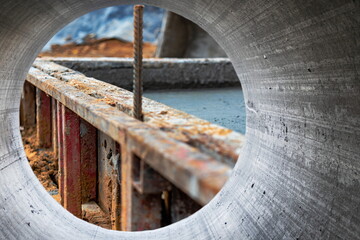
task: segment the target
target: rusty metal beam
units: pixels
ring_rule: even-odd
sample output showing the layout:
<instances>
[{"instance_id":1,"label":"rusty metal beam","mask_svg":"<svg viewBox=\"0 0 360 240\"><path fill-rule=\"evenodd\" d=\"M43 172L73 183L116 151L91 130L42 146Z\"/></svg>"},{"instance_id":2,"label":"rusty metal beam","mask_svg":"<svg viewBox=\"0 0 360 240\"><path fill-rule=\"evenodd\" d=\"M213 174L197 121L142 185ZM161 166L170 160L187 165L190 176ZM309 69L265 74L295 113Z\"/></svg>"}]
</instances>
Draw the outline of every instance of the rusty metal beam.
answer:
<instances>
[{"instance_id":1,"label":"rusty metal beam","mask_svg":"<svg viewBox=\"0 0 360 240\"><path fill-rule=\"evenodd\" d=\"M112 103L102 101L96 93L82 89L81 85L64 78L58 79L35 68L31 68L27 78L35 86L45 91L94 126L105 133L120 144L124 144L124 136L126 135L127 140L132 147L132 152L142 158L153 168L195 200L202 204L206 204L218 192L230 175L231 168L208 155L201 152L197 149L179 141L172 139L165 133L154 127L136 120L114 107ZM89 86L99 81L87 79ZM72 74L77 74L72 71L68 73L67 78Z\"/></svg>"},{"instance_id":2,"label":"rusty metal beam","mask_svg":"<svg viewBox=\"0 0 360 240\"><path fill-rule=\"evenodd\" d=\"M50 96L47 95L47 93L37 88L36 91L36 103L37 107L36 116L37 126L36 124L37 134L37 143L40 148L48 148L52 146L52 134L51 130L52 126L51 107L51 100Z\"/></svg>"},{"instance_id":3,"label":"rusty metal beam","mask_svg":"<svg viewBox=\"0 0 360 240\"><path fill-rule=\"evenodd\" d=\"M64 177L64 157L63 130L63 125L62 114L63 106L58 100L57 102L57 131L58 137L57 135L58 149L58 181L59 193L61 198L60 202L63 207L64 205Z\"/></svg>"},{"instance_id":4,"label":"rusty metal beam","mask_svg":"<svg viewBox=\"0 0 360 240\"><path fill-rule=\"evenodd\" d=\"M162 219L162 205L161 192L149 194L141 194L134 186L134 182L140 181L141 165L142 160L132 153L132 149L130 144L123 144L121 152L122 157L121 168L122 173L121 176L121 182L122 190L121 195L122 199L121 212L121 225L123 231L136 231L156 229L161 227Z\"/></svg>"},{"instance_id":5,"label":"rusty metal beam","mask_svg":"<svg viewBox=\"0 0 360 240\"><path fill-rule=\"evenodd\" d=\"M120 171L121 157L120 150L120 146L111 138L105 134L99 131L98 136L98 147L97 145L98 153L97 163L98 165L98 202L101 207L106 213L110 215L111 221L111 228L114 230L120 230L121 228L120 216L121 212L121 200Z\"/></svg>"},{"instance_id":6,"label":"rusty metal beam","mask_svg":"<svg viewBox=\"0 0 360 240\"><path fill-rule=\"evenodd\" d=\"M51 108L52 114L51 112L52 122L52 145L54 156L58 157L58 139L57 141L58 136L57 117L57 111L58 113L57 106L57 101L53 98L51 98Z\"/></svg>"},{"instance_id":7,"label":"rusty metal beam","mask_svg":"<svg viewBox=\"0 0 360 240\"><path fill-rule=\"evenodd\" d=\"M63 105L62 114L63 123L63 127L62 131L63 137L64 165L63 163L64 181L64 195L60 197L64 198L64 206L67 210L73 214L78 217L82 217L81 202L81 154L80 131L80 119L78 115Z\"/></svg>"},{"instance_id":8,"label":"rusty metal beam","mask_svg":"<svg viewBox=\"0 0 360 240\"><path fill-rule=\"evenodd\" d=\"M119 178L118 171L117 171L113 173L112 178L112 190L111 197L112 195L111 210L110 216L111 218L111 226L113 230L121 230L121 186L118 179Z\"/></svg>"},{"instance_id":9,"label":"rusty metal beam","mask_svg":"<svg viewBox=\"0 0 360 240\"><path fill-rule=\"evenodd\" d=\"M23 89L22 97L21 102L20 112L21 126L23 126L26 130L30 127L35 125L36 121L36 94L35 96L36 91L34 86L28 82L25 81Z\"/></svg>"},{"instance_id":10,"label":"rusty metal beam","mask_svg":"<svg viewBox=\"0 0 360 240\"><path fill-rule=\"evenodd\" d=\"M80 121L80 139L81 151L80 155L81 161L81 186L82 204L96 199L97 195L97 129L89 123L82 119Z\"/></svg>"}]
</instances>

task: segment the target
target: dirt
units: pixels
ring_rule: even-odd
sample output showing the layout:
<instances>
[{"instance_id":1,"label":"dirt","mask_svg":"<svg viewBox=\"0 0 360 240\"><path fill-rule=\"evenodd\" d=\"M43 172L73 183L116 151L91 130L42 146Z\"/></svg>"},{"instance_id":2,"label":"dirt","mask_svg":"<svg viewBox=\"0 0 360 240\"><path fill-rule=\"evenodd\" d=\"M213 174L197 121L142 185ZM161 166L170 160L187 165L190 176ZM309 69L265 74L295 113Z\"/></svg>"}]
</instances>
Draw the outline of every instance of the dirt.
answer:
<instances>
[{"instance_id":1,"label":"dirt","mask_svg":"<svg viewBox=\"0 0 360 240\"><path fill-rule=\"evenodd\" d=\"M61 203L61 198L58 189L58 159L53 152L52 148L39 148L38 145L36 135L36 127L32 127L22 131L22 138L24 146L24 149L30 165L36 176L40 182L49 194L59 203ZM83 204L82 214L83 220L96 225L109 229L111 229L111 225L110 216L103 211L98 207L96 203L92 202Z\"/></svg>"},{"instance_id":2,"label":"dirt","mask_svg":"<svg viewBox=\"0 0 360 240\"><path fill-rule=\"evenodd\" d=\"M58 193L58 161L57 156L55 156L51 148L38 148L38 144L36 138L36 128L32 127L27 130L22 131L22 136L24 145L24 149L30 165L35 174L45 189L52 195L54 199L60 202L60 197Z\"/></svg>"},{"instance_id":3,"label":"dirt","mask_svg":"<svg viewBox=\"0 0 360 240\"><path fill-rule=\"evenodd\" d=\"M50 51L43 52L39 54L39 57L129 57L133 57L133 43L118 39L114 38L105 38L101 39L91 39L81 44L74 43L70 43L62 45L52 45ZM143 58L149 58L154 57L156 49L156 45L146 42L143 45Z\"/></svg>"},{"instance_id":4,"label":"dirt","mask_svg":"<svg viewBox=\"0 0 360 240\"><path fill-rule=\"evenodd\" d=\"M94 202L88 202L90 203L83 204L82 207L82 216L83 220L96 225L107 229L111 229L111 223L110 219L109 214L104 213L100 207Z\"/></svg>"}]
</instances>

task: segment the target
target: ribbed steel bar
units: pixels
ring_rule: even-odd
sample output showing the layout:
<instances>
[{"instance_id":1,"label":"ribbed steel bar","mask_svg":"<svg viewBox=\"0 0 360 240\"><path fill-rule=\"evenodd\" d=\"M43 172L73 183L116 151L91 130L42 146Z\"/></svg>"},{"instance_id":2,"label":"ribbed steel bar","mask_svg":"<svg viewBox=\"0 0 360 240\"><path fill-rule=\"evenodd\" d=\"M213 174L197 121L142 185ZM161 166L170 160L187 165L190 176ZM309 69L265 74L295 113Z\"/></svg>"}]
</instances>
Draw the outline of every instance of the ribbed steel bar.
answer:
<instances>
[{"instance_id":1,"label":"ribbed steel bar","mask_svg":"<svg viewBox=\"0 0 360 240\"><path fill-rule=\"evenodd\" d=\"M134 61L133 65L134 69L133 76L133 94L134 92L133 99L133 114L134 118L143 121L142 108L142 94L143 90L142 83L142 60L143 38L142 34L143 28L143 13L144 5L136 5L134 8Z\"/></svg>"}]
</instances>

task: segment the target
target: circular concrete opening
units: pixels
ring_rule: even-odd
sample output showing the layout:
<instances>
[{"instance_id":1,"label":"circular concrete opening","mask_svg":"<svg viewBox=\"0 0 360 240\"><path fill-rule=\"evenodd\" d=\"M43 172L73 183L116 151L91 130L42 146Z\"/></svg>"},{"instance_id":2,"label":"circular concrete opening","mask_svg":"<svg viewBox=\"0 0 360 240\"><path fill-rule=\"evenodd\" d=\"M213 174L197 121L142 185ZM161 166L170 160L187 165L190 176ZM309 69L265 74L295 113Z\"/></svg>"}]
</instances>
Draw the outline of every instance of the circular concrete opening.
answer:
<instances>
[{"instance_id":1,"label":"circular concrete opening","mask_svg":"<svg viewBox=\"0 0 360 240\"><path fill-rule=\"evenodd\" d=\"M110 231L93 226L76 218L64 210L43 190L29 167L22 147L19 126L18 107L24 78L35 57L52 35L67 23L79 16L95 9L116 4L125 4L131 1L32 1L8 1L2 4L1 40L0 105L0 207L0 235L6 239L32 238L43 239L59 238L76 239L107 239L116 237L134 239L242 239L281 238L304 239L329 238L359 239L359 200L359 120L360 114L358 74L359 58L357 39L359 39L359 4L355 1L281 2L247 1L139 1L168 9L192 20L211 34L225 50L231 59L243 86L247 111L247 143L231 177L219 194L207 205L189 218L159 230L131 233Z\"/></svg>"},{"instance_id":2,"label":"circular concrete opening","mask_svg":"<svg viewBox=\"0 0 360 240\"><path fill-rule=\"evenodd\" d=\"M100 102L110 103L113 111L121 110L131 116L131 112L125 111L133 107L127 97L132 89L133 61L132 26L132 5L122 5L96 10L75 20L54 35L42 50L27 76L20 105L20 123L25 151L31 167L44 188L59 203L80 219L108 229L129 231L150 230L166 226L181 220L196 212L216 194L225 182L237 160L244 144L245 122L245 108L241 86L231 63L222 49L206 32L189 20L159 8L145 6L144 21L144 94L147 99L143 99L145 123L163 132L171 139L187 144L188 148L210 159L200 163L205 166L212 166L217 172L205 170L203 175L212 175L201 187L205 191L214 191L206 199L199 201L200 193L189 193L190 188L172 179L166 180L167 174L173 166L168 166L168 170L156 171L141 157L134 157L130 180L134 185L133 193L125 193L126 179L119 174L125 166L126 157L125 142L111 138L105 128L97 128L96 122L92 124L90 119L75 110L86 108L86 104L77 101L76 106L69 103L72 96L65 87L73 88L75 97L84 94ZM123 194L130 194L131 206L122 207ZM196 170L191 170L185 181L198 178ZM215 184L221 178L225 178L220 185ZM52 89L63 94L61 98ZM162 179L154 182L154 176ZM127 221L132 221L130 225L125 226ZM72 148L77 142L80 146Z\"/></svg>"}]
</instances>

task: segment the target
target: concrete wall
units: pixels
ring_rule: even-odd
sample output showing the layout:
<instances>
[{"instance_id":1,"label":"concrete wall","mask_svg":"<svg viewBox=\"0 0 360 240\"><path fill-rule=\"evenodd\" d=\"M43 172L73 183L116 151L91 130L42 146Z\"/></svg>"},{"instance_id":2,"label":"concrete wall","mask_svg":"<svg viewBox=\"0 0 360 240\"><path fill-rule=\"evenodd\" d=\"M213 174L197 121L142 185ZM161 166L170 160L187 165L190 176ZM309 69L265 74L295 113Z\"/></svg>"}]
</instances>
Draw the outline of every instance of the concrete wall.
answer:
<instances>
[{"instance_id":1,"label":"concrete wall","mask_svg":"<svg viewBox=\"0 0 360 240\"><path fill-rule=\"evenodd\" d=\"M232 65L229 59L223 58L212 58L210 59L144 59L143 66L143 85L145 90L164 89L195 88L233 87L241 87L240 82ZM87 76L92 77L117 86L130 90L132 89L133 81L133 60L128 58L102 58L98 59L94 58L46 58L72 69L83 73Z\"/></svg>"},{"instance_id":2,"label":"concrete wall","mask_svg":"<svg viewBox=\"0 0 360 240\"><path fill-rule=\"evenodd\" d=\"M359 78L360 60L359 42L360 36L360 3L356 0L279 1L247 0L238 1L228 0L217 1L197 0L172 1L168 0L127 1L117 0L74 0L70 1L48 0L37 1L23 0L1 0L0 49L0 238L7 239L246 239L360 239L360 84ZM19 130L19 105L24 78L35 57L50 38L65 25L81 15L98 8L116 4L135 3L153 4L177 13L195 22L216 39L231 59L241 82L244 91L247 114L246 144L229 180L219 194L207 205L189 218L164 228L152 231L131 233L105 230L75 218L52 199L42 187L32 172L24 153Z\"/></svg>"}]
</instances>

